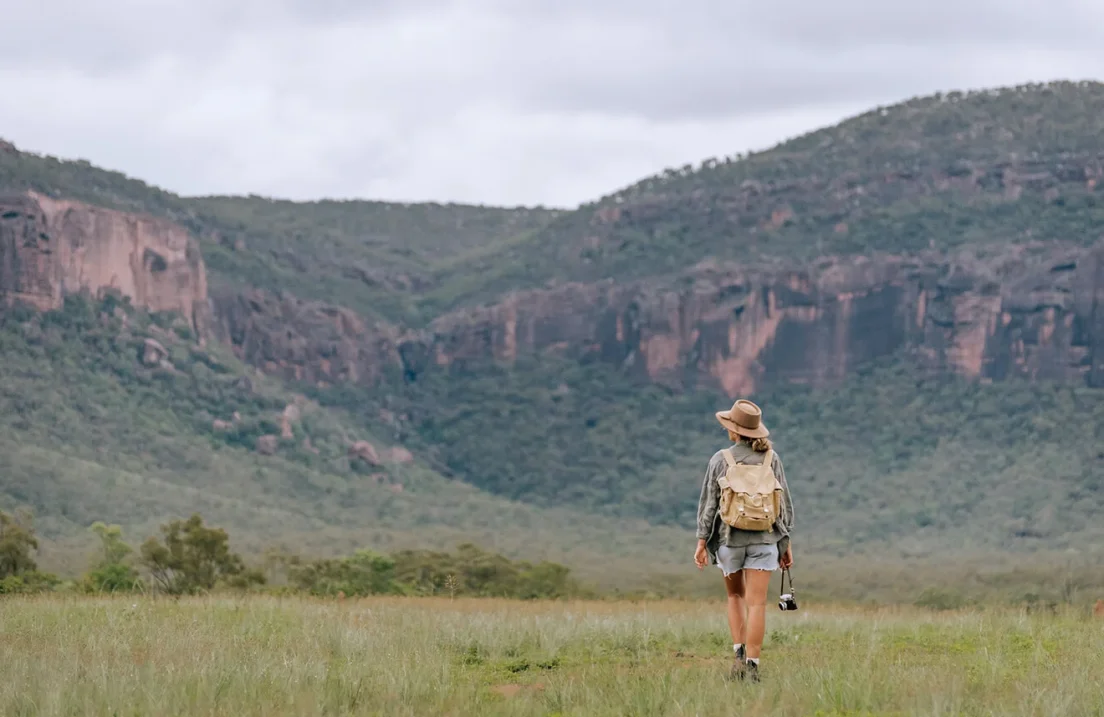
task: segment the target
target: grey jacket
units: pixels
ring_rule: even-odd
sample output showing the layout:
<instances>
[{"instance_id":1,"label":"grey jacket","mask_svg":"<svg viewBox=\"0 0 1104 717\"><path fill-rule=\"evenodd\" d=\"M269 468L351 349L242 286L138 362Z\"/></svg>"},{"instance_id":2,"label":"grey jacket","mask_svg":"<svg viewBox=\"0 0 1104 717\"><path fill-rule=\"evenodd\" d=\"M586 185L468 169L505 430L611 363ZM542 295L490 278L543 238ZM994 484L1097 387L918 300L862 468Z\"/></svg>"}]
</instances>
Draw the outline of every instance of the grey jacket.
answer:
<instances>
[{"instance_id":1,"label":"grey jacket","mask_svg":"<svg viewBox=\"0 0 1104 717\"><path fill-rule=\"evenodd\" d=\"M706 547L711 565L716 564L716 555L718 547L723 544L732 547L743 547L761 544L777 544L781 553L788 549L793 523L794 513L792 499L780 457L775 452L772 469L783 490L782 508L780 518L771 532L746 531L733 528L719 518L720 489L717 480L727 471L727 462L719 450L710 460L701 489L697 517L697 539L706 541ZM758 465L762 464L766 454L756 453L743 443L737 443L730 448L737 462Z\"/></svg>"}]
</instances>

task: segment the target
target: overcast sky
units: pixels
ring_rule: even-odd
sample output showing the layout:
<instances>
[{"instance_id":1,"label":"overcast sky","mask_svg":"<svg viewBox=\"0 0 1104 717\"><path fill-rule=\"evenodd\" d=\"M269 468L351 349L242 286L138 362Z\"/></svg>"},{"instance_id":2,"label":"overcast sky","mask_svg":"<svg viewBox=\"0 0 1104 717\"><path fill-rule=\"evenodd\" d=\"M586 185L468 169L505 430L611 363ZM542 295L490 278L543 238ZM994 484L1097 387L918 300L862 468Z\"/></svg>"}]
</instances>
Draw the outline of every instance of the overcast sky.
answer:
<instances>
[{"instance_id":1,"label":"overcast sky","mask_svg":"<svg viewBox=\"0 0 1104 717\"><path fill-rule=\"evenodd\" d=\"M931 92L1056 79L1104 79L1104 3L1099 0L596 0L9 0L3 3L4 40L0 45L0 135L24 149L91 161L184 194L251 193L299 199L334 197L568 206L606 194L666 167L765 146L877 105Z\"/></svg>"}]
</instances>

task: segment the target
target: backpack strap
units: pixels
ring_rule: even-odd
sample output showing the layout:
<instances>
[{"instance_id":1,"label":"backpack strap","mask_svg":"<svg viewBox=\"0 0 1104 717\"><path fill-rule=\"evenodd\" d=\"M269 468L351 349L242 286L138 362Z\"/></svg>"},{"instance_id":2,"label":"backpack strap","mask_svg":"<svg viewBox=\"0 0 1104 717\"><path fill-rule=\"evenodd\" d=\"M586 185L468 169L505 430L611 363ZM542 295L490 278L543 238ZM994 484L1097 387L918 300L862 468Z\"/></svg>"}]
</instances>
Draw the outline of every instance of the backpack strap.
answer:
<instances>
[{"instance_id":1,"label":"backpack strap","mask_svg":"<svg viewBox=\"0 0 1104 717\"><path fill-rule=\"evenodd\" d=\"M734 467L738 465L733 453L732 454L732 449L724 449L721 451L729 467Z\"/></svg>"},{"instance_id":2,"label":"backpack strap","mask_svg":"<svg viewBox=\"0 0 1104 717\"><path fill-rule=\"evenodd\" d=\"M730 468L736 467L740 465L748 465L739 463L735 458L732 449L725 449L721 451L728 466ZM771 468L773 473L773 464L774 454L773 450L768 450L764 457L764 460L761 466Z\"/></svg>"},{"instance_id":3,"label":"backpack strap","mask_svg":"<svg viewBox=\"0 0 1104 717\"><path fill-rule=\"evenodd\" d=\"M730 449L723 449L721 452L723 455L728 468L717 477L717 484L722 491L729 488L728 477L729 470L738 465L736 460Z\"/></svg>"},{"instance_id":4,"label":"backpack strap","mask_svg":"<svg viewBox=\"0 0 1104 717\"><path fill-rule=\"evenodd\" d=\"M763 465L769 468L771 476L774 480L777 486L777 490L783 490L782 484L773 470L773 462L776 457L775 451L769 450L765 457Z\"/></svg>"}]
</instances>

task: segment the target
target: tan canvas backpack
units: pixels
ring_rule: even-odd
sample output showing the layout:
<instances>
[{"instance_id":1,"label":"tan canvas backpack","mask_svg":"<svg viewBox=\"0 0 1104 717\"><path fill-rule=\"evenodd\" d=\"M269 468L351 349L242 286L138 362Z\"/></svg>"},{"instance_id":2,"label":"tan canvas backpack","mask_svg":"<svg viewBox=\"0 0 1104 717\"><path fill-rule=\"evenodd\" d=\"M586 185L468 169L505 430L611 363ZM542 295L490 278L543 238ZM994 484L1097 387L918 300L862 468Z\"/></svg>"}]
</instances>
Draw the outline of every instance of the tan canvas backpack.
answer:
<instances>
[{"instance_id":1,"label":"tan canvas backpack","mask_svg":"<svg viewBox=\"0 0 1104 717\"><path fill-rule=\"evenodd\" d=\"M720 516L725 523L735 528L750 531L770 531L779 519L782 499L782 488L772 469L773 451L766 452L762 465L739 464L729 448L723 451L728 470L718 480L720 491Z\"/></svg>"}]
</instances>

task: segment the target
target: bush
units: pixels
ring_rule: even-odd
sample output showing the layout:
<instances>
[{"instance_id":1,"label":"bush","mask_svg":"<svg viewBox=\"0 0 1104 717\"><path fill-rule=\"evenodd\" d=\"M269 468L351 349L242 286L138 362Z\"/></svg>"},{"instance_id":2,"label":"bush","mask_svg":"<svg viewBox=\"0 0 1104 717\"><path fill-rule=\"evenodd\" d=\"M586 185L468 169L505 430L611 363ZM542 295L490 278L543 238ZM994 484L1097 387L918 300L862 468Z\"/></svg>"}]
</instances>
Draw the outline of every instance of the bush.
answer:
<instances>
[{"instance_id":1,"label":"bush","mask_svg":"<svg viewBox=\"0 0 1104 717\"><path fill-rule=\"evenodd\" d=\"M61 583L60 579L54 575L33 570L24 572L19 575L9 575L0 580L0 594L14 595L19 594L34 594L52 591Z\"/></svg>"},{"instance_id":2,"label":"bush","mask_svg":"<svg viewBox=\"0 0 1104 717\"><path fill-rule=\"evenodd\" d=\"M368 550L361 550L348 557L321 560L305 563L295 556L279 559L287 568L291 589L321 596L359 596L388 594L499 597L520 599L557 598L588 595L571 577L569 568L546 561L536 565L512 561L501 555L485 551L471 544L464 544L453 553L419 550L402 550L387 556Z\"/></svg>"},{"instance_id":3,"label":"bush","mask_svg":"<svg viewBox=\"0 0 1104 717\"><path fill-rule=\"evenodd\" d=\"M348 596L361 596L377 594L396 594L404 592L403 587L395 579L395 563L393 559L370 550L359 550L351 556L334 560L322 560L291 568L289 579L298 589L314 595L334 596L342 593Z\"/></svg>"}]
</instances>

